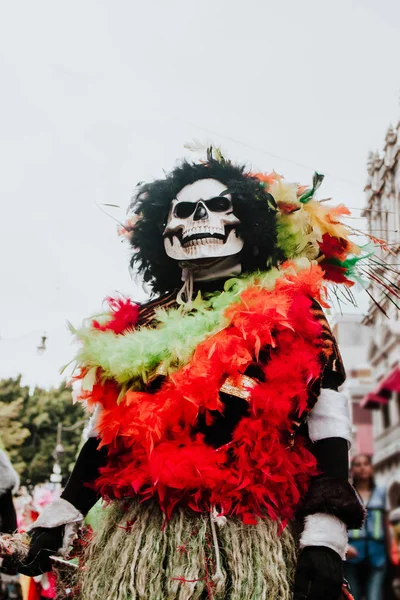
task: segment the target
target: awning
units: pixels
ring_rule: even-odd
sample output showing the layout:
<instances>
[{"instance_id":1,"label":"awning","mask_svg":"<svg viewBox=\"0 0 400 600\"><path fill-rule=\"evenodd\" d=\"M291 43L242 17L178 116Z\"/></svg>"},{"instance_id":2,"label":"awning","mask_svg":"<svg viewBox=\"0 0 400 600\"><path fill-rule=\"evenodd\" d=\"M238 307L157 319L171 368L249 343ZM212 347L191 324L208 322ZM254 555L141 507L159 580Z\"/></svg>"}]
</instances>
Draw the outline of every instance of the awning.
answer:
<instances>
[{"instance_id":1,"label":"awning","mask_svg":"<svg viewBox=\"0 0 400 600\"><path fill-rule=\"evenodd\" d=\"M380 406L388 404L388 399L381 395L374 392L371 392L364 397L360 404L360 407L365 409L374 410L380 408Z\"/></svg>"},{"instance_id":2,"label":"awning","mask_svg":"<svg viewBox=\"0 0 400 600\"><path fill-rule=\"evenodd\" d=\"M381 389L386 389L397 392L400 392L400 368L396 367L386 378L384 378L380 384Z\"/></svg>"},{"instance_id":3,"label":"awning","mask_svg":"<svg viewBox=\"0 0 400 600\"><path fill-rule=\"evenodd\" d=\"M379 409L383 405L387 404L393 391L400 392L400 368L396 367L393 371L381 380L376 390L367 394L361 402L359 407L372 410Z\"/></svg>"}]
</instances>

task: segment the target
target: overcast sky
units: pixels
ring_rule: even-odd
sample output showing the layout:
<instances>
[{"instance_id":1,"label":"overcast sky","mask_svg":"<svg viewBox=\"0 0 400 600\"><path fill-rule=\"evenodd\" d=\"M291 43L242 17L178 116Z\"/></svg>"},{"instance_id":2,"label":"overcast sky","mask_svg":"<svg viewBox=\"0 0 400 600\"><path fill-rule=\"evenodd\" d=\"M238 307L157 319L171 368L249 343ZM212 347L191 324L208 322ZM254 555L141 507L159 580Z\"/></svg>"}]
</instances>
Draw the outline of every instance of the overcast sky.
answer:
<instances>
[{"instance_id":1,"label":"overcast sky","mask_svg":"<svg viewBox=\"0 0 400 600\"><path fill-rule=\"evenodd\" d=\"M113 0L71 0L59 3L52 0L17 0L4 3L0 23L0 167L0 257L1 263L0 378L22 373L26 383L49 386L59 381L58 368L75 354L65 324L68 319L75 324L100 308L102 299L116 290L139 299L145 297L129 276L127 251L116 234L116 224L97 207L107 203L118 204L122 209L107 209L115 218L122 218L135 184L169 170L184 153L183 144L194 139L219 143L230 157L247 162L259 170L277 170L293 181L310 182L314 168L327 174L322 193L357 209L363 206L367 151L383 147L387 127L399 118L400 3L396 0L331 1L311 0L178 0ZM41 357L35 352L43 331L48 334L47 351Z\"/></svg>"}]
</instances>

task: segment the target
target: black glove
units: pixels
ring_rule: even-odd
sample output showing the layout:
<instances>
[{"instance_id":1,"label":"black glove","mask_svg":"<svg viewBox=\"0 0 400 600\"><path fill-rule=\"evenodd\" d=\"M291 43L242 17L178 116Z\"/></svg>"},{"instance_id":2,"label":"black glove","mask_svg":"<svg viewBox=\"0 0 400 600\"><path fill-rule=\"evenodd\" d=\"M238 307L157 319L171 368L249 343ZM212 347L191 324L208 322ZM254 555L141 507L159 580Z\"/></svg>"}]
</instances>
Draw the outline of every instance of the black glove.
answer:
<instances>
[{"instance_id":1,"label":"black glove","mask_svg":"<svg viewBox=\"0 0 400 600\"><path fill-rule=\"evenodd\" d=\"M49 557L54 554L62 547L62 543L64 531L64 525L51 528L38 527L32 530L30 546L28 555L24 561L18 565L18 572L28 576L33 577L52 570L52 565Z\"/></svg>"},{"instance_id":2,"label":"black glove","mask_svg":"<svg viewBox=\"0 0 400 600\"><path fill-rule=\"evenodd\" d=\"M344 578L343 573L343 565L341 557L333 550L329 548L321 546L311 546L303 549L300 554L297 566L294 589L294 595L293 600L339 600L341 593Z\"/></svg>"},{"instance_id":3,"label":"black glove","mask_svg":"<svg viewBox=\"0 0 400 600\"><path fill-rule=\"evenodd\" d=\"M11 556L5 556L0 559L0 573L3 573L10 576L14 576L18 574L18 562ZM2 599L1 593L0 595L0 600ZM1 575L0 577L0 582L1 580Z\"/></svg>"}]
</instances>

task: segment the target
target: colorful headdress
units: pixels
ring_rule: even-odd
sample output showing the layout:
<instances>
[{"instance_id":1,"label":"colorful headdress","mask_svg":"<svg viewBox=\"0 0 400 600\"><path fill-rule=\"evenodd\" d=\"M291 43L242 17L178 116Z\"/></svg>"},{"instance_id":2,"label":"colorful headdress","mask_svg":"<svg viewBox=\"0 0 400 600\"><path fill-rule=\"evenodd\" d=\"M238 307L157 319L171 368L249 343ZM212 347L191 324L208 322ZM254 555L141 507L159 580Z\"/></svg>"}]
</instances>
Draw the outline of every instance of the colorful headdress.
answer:
<instances>
[{"instance_id":1,"label":"colorful headdress","mask_svg":"<svg viewBox=\"0 0 400 600\"><path fill-rule=\"evenodd\" d=\"M324 279L331 284L331 289L338 299L339 292L344 299L354 304L355 300L350 288L357 282L384 313L382 308L372 295L368 288L376 286L378 292L388 298L399 309L396 299L400 299L399 288L395 281L398 274L394 267L384 262L379 251L390 252L388 244L383 240L370 235L366 232L353 228L342 221L352 213L345 205L332 206L325 200L315 200L315 193L325 177L318 173L314 174L313 182L310 188L284 182L283 178L275 173L267 175L256 174L262 184L265 185L276 201L278 210L277 221L277 243L286 259L302 257L317 261L324 271ZM367 243L360 247L351 237L360 235L366 237ZM338 288L339 284L344 284L344 288Z\"/></svg>"},{"instance_id":2,"label":"colorful headdress","mask_svg":"<svg viewBox=\"0 0 400 600\"><path fill-rule=\"evenodd\" d=\"M394 280L399 274L375 253L378 248L390 251L385 241L355 229L342 221L351 214L345 205L333 206L325 200L316 200L315 195L325 176L315 173L311 187L286 182L282 176L274 172L268 174L251 172L243 166L234 165L226 159L218 148L210 147L207 151L207 159L193 163L185 162L173 170L165 179L139 185L132 204L134 215L121 231L130 241L135 251L132 262L157 292L164 292L180 285L180 267L165 255L161 236L172 197L183 187L199 179L212 177L226 184L233 197L234 209L242 224L240 232L245 242L241 258L244 273L267 270L287 260L304 257L311 261L317 261L323 269L325 280L331 283L333 293L354 304L356 302L350 288L358 282L374 300L367 288L374 285L397 306L396 298L400 298L399 288ZM370 240L363 246L358 245L352 238L361 234Z\"/></svg>"}]
</instances>

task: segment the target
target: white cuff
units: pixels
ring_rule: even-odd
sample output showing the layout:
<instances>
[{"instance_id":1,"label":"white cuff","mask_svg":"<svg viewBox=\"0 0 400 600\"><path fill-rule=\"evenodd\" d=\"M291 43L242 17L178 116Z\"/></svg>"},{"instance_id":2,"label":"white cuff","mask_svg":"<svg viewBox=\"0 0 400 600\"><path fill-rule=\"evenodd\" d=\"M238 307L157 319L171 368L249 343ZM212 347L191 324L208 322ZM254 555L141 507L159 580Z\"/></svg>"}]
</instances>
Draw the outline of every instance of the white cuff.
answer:
<instances>
[{"instance_id":1,"label":"white cuff","mask_svg":"<svg viewBox=\"0 0 400 600\"><path fill-rule=\"evenodd\" d=\"M317 402L308 420L308 426L309 436L312 442L316 442L320 440L332 437L339 437L347 440L351 444L352 437L351 424L349 410L349 403L346 395L330 389L322 389Z\"/></svg>"},{"instance_id":2,"label":"white cuff","mask_svg":"<svg viewBox=\"0 0 400 600\"><path fill-rule=\"evenodd\" d=\"M346 554L346 550L348 539L347 529L344 523L339 519L333 515L322 513L316 513L305 518L304 529L300 538L300 548L311 546L322 546L330 548L336 552L344 561Z\"/></svg>"},{"instance_id":3,"label":"white cuff","mask_svg":"<svg viewBox=\"0 0 400 600\"><path fill-rule=\"evenodd\" d=\"M61 498L59 498L51 504L47 506L28 531L31 531L39 527L51 528L65 525L62 547L57 552L62 555L66 554L73 540L76 536L79 528L84 519L83 515L69 502Z\"/></svg>"},{"instance_id":4,"label":"white cuff","mask_svg":"<svg viewBox=\"0 0 400 600\"><path fill-rule=\"evenodd\" d=\"M0 449L0 496L11 490L13 494L19 489L20 483L19 477L12 465L7 455L4 451Z\"/></svg>"},{"instance_id":5,"label":"white cuff","mask_svg":"<svg viewBox=\"0 0 400 600\"><path fill-rule=\"evenodd\" d=\"M98 437L97 427L99 424L99 422L103 409L102 405L96 403L96 405L88 423L84 430L83 435L84 439L93 438Z\"/></svg>"}]
</instances>

